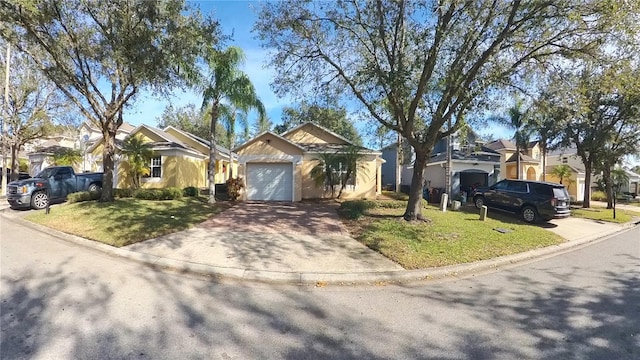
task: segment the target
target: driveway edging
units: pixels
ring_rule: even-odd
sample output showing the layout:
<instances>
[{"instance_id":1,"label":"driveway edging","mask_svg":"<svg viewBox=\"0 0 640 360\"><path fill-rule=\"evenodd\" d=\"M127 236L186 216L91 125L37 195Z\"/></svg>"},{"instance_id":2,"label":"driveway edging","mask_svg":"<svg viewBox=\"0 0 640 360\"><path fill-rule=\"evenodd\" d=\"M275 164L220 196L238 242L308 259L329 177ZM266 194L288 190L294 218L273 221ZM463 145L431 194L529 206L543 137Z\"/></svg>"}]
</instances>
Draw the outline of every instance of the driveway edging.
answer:
<instances>
[{"instance_id":1,"label":"driveway edging","mask_svg":"<svg viewBox=\"0 0 640 360\"><path fill-rule=\"evenodd\" d=\"M179 260L137 252L100 243L30 222L19 217L10 217L0 211L0 215L22 225L66 241L110 255L132 260L154 268L159 268L199 275L269 283L281 283L301 285L327 284L340 285L367 285L385 283L405 283L453 278L462 278L513 266L527 262L557 255L606 240L610 237L630 230L638 224L634 221L624 224L618 230L595 234L591 236L521 253L470 263L427 269L368 272L335 273L329 272L291 272L260 270L247 268L225 267Z\"/></svg>"}]
</instances>

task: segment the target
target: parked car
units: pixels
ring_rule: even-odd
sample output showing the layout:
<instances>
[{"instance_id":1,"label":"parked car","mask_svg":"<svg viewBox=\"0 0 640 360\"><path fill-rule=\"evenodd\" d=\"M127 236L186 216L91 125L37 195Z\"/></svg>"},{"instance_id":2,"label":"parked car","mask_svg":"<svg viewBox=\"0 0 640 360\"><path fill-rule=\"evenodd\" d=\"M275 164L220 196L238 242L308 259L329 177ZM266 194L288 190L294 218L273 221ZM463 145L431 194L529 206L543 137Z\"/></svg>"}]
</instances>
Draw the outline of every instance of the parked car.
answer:
<instances>
[{"instance_id":1,"label":"parked car","mask_svg":"<svg viewBox=\"0 0 640 360\"><path fill-rule=\"evenodd\" d=\"M43 209L50 203L64 201L69 193L84 191L100 191L102 187L103 177L103 173L90 173L76 174L71 166L56 166L46 168L32 178L9 183L7 187L7 200L12 208L24 208Z\"/></svg>"},{"instance_id":2,"label":"parked car","mask_svg":"<svg viewBox=\"0 0 640 360\"><path fill-rule=\"evenodd\" d=\"M488 207L509 211L520 214L525 222L532 223L541 220L547 221L553 218L564 218L570 216L570 197L564 185L553 183L523 180L503 180L490 187L482 187L477 189L473 195L474 202L476 207L481 208L484 204Z\"/></svg>"}]
</instances>

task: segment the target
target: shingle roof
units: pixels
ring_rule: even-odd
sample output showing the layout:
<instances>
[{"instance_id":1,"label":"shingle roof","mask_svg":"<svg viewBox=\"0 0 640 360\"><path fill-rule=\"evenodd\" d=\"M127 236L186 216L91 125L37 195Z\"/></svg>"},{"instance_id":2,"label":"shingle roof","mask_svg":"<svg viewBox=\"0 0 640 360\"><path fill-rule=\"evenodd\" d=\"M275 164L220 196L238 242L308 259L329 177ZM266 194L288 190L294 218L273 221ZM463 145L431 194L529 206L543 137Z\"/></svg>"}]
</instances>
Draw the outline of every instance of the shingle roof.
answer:
<instances>
[{"instance_id":1,"label":"shingle roof","mask_svg":"<svg viewBox=\"0 0 640 360\"><path fill-rule=\"evenodd\" d=\"M520 160L526 162L530 162L539 163L540 161L529 156L524 154L520 153ZM516 154L511 155L506 161L506 163L516 162L517 161Z\"/></svg>"},{"instance_id":2,"label":"shingle roof","mask_svg":"<svg viewBox=\"0 0 640 360\"><path fill-rule=\"evenodd\" d=\"M516 145L512 142L508 140L503 139L499 139L485 145L488 149L494 150L500 150L505 149L514 150L516 149Z\"/></svg>"},{"instance_id":3,"label":"shingle roof","mask_svg":"<svg viewBox=\"0 0 640 360\"><path fill-rule=\"evenodd\" d=\"M452 160L467 160L478 161L491 162L500 163L500 154L493 152L483 151L468 153L461 151L453 151L451 156ZM447 161L447 153L439 153L429 158L428 163L435 163L440 162Z\"/></svg>"}]
</instances>

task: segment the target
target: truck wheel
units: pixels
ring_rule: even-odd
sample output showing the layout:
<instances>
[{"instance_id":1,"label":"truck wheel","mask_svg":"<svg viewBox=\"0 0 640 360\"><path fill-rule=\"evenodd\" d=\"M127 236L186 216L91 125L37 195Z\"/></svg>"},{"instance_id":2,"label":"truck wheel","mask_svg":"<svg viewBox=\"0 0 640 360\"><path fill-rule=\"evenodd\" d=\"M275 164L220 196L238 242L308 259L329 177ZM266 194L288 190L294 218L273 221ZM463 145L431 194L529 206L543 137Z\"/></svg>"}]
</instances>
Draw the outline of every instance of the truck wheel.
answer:
<instances>
[{"instance_id":1,"label":"truck wheel","mask_svg":"<svg viewBox=\"0 0 640 360\"><path fill-rule=\"evenodd\" d=\"M525 222L530 223L534 223L538 220L538 216L537 212L535 208L531 206L525 206L522 210L522 217Z\"/></svg>"},{"instance_id":2,"label":"truck wheel","mask_svg":"<svg viewBox=\"0 0 640 360\"><path fill-rule=\"evenodd\" d=\"M31 205L33 209L39 210L44 209L47 205L49 201L48 196L45 191L39 191L35 193L34 193L31 198Z\"/></svg>"},{"instance_id":3,"label":"truck wheel","mask_svg":"<svg viewBox=\"0 0 640 360\"><path fill-rule=\"evenodd\" d=\"M94 183L89 185L88 190L90 192L97 192L101 191L101 187L97 184Z\"/></svg>"}]
</instances>

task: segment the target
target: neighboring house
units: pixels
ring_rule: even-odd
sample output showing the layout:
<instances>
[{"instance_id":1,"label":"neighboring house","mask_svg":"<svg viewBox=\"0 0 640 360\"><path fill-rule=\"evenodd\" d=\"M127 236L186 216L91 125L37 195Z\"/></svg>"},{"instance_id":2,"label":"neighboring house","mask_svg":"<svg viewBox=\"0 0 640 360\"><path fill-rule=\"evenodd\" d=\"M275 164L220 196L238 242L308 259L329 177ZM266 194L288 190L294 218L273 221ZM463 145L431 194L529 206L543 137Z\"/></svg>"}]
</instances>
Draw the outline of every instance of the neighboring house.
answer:
<instances>
[{"instance_id":1,"label":"neighboring house","mask_svg":"<svg viewBox=\"0 0 640 360\"><path fill-rule=\"evenodd\" d=\"M191 134L169 126L163 130L143 124L134 129L128 136L139 136L147 143L154 152L154 156L150 161L149 168L150 174L141 178L141 188L156 188L175 187L182 188L190 186L201 188L208 187L208 176L209 150L208 141ZM132 186L132 181L128 172L128 165L126 157L118 153L115 157L114 187L121 188L128 188ZM215 178L215 183L224 183L227 177L228 159L228 149L218 146L218 153ZM87 151L95 162L96 171L102 171L103 139L99 138ZM121 149L123 140L116 140L117 149Z\"/></svg>"},{"instance_id":2,"label":"neighboring house","mask_svg":"<svg viewBox=\"0 0 640 360\"><path fill-rule=\"evenodd\" d=\"M542 154L539 142L535 141L529 143L526 149L521 149L520 156L520 170L521 178L528 180L541 181L543 172L542 165ZM517 164L516 145L511 141L503 139L499 139L486 145L486 147L500 154L500 173L507 179L517 179Z\"/></svg>"},{"instance_id":3,"label":"neighboring house","mask_svg":"<svg viewBox=\"0 0 640 360\"><path fill-rule=\"evenodd\" d=\"M288 131L281 135L268 131L262 133L234 149L238 156L239 174L245 181L245 190L242 195L243 200L276 201L299 201L303 199L323 198L328 195L324 186L318 186L311 175L311 171L319 162L319 157L324 153L338 153L347 147L355 145L340 135L314 124L305 123ZM343 198L375 198L381 191L381 166L383 162L380 152L360 147L360 152L363 156L351 184L347 185L343 194Z\"/></svg>"},{"instance_id":4,"label":"neighboring house","mask_svg":"<svg viewBox=\"0 0 640 360\"><path fill-rule=\"evenodd\" d=\"M547 155L546 161L547 167L547 181L554 182L560 182L557 178L552 175L553 167L561 165L567 165L572 170L572 174L568 184L563 181L573 201L582 201L584 198L585 186L586 178L585 167L575 147L568 147L550 151ZM596 180L596 174L592 174L591 179L591 189L593 190L597 187Z\"/></svg>"},{"instance_id":5,"label":"neighboring house","mask_svg":"<svg viewBox=\"0 0 640 360\"><path fill-rule=\"evenodd\" d=\"M628 183L623 184L620 189L621 192L626 192L638 195L640 192L640 174L638 174L626 169L624 169L629 179Z\"/></svg>"},{"instance_id":6,"label":"neighboring house","mask_svg":"<svg viewBox=\"0 0 640 360\"><path fill-rule=\"evenodd\" d=\"M29 165L29 174L32 176L36 174L45 168L52 165L52 156L54 151L59 148L64 148L77 149L77 133L73 130L68 130L63 133L50 135L41 139L37 139L25 145L24 150L27 154ZM77 171L81 170L78 164L73 168Z\"/></svg>"},{"instance_id":7,"label":"neighboring house","mask_svg":"<svg viewBox=\"0 0 640 360\"><path fill-rule=\"evenodd\" d=\"M82 171L96 171L95 166L94 166L97 160L92 158L90 153L87 150L91 147L103 137L101 130L88 121L86 121L79 127L79 135L77 139L78 148L83 152L83 158ZM116 132L116 140L124 140L136 127L127 122L123 122Z\"/></svg>"},{"instance_id":8,"label":"neighboring house","mask_svg":"<svg viewBox=\"0 0 640 360\"><path fill-rule=\"evenodd\" d=\"M451 170L452 176L451 182L452 188L451 193L455 195L461 192L469 193L473 186L489 186L500 179L500 154L485 146L472 131L469 131L465 139L459 139L456 135L452 138L452 166ZM424 185L431 189L438 189L442 192L446 187L447 140L445 137L436 143L424 171ZM395 184L396 168L397 161L396 144L392 144L382 149L382 157L386 161L383 165L383 185ZM403 153L407 154L401 172L401 185L407 186L411 184L413 173L413 165L415 158L410 148L405 148Z\"/></svg>"},{"instance_id":9,"label":"neighboring house","mask_svg":"<svg viewBox=\"0 0 640 360\"><path fill-rule=\"evenodd\" d=\"M572 201L582 201L584 198L584 193L585 173L584 169L577 168L571 165L565 164L570 167L571 173L570 177L567 179L563 179L562 184L565 185ZM559 164L554 165L548 165L546 168L546 181L549 182L560 183L560 179L552 174L554 167L559 166Z\"/></svg>"}]
</instances>

